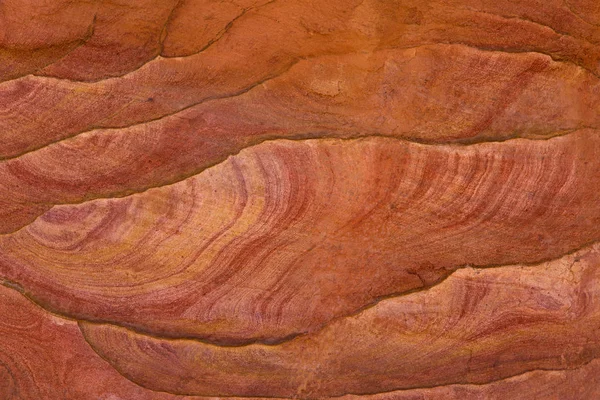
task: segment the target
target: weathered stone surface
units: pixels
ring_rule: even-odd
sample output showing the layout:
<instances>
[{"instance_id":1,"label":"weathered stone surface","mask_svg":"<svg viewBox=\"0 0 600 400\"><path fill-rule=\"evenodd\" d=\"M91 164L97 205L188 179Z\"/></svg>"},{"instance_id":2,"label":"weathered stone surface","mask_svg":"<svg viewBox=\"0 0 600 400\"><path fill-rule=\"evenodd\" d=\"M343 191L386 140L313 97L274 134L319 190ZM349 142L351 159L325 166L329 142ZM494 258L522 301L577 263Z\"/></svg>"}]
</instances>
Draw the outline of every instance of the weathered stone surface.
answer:
<instances>
[{"instance_id":1,"label":"weathered stone surface","mask_svg":"<svg viewBox=\"0 0 600 400\"><path fill-rule=\"evenodd\" d=\"M167 0L7 0L0 2L0 283L0 399L183 399L187 396L290 398L364 397L406 399L594 399L600 396L600 283L600 6L596 0Z\"/></svg>"},{"instance_id":2,"label":"weathered stone surface","mask_svg":"<svg viewBox=\"0 0 600 400\"><path fill-rule=\"evenodd\" d=\"M573 369L590 362L600 355L600 299L598 291L600 254L597 245L558 260L534 266L507 266L485 270L468 268L456 272L444 282L428 290L386 300L354 316L335 321L318 333L274 346L252 345L241 347L221 347L190 340L158 340L110 325L81 324L84 335L96 350L119 370L143 386L154 389L203 395L296 396L311 398L349 394L360 394L462 383L483 384L534 370Z\"/></svg>"},{"instance_id":3,"label":"weathered stone surface","mask_svg":"<svg viewBox=\"0 0 600 400\"><path fill-rule=\"evenodd\" d=\"M116 323L160 336L195 337L222 344L241 344L254 341L270 343L317 329L332 319L352 313L384 297L434 285L456 269L470 265L483 266L549 260L600 238L600 209L596 206L600 179L600 138L596 131L584 131L544 141L520 140L464 146L436 146L416 144L390 139L272 141L247 149L216 166L184 181L119 199L89 201L79 205L56 206L19 232L0 237L0 271L7 279L21 283L30 296L55 311L81 319Z\"/></svg>"},{"instance_id":4,"label":"weathered stone surface","mask_svg":"<svg viewBox=\"0 0 600 400\"><path fill-rule=\"evenodd\" d=\"M107 363L92 351L81 335L75 321L63 319L47 312L34 305L13 288L0 286L0 334L2 338L0 342L0 399L61 399L74 400L100 399L104 400L125 399L171 399L171 396L155 393L149 398L147 391L124 378Z\"/></svg>"}]
</instances>

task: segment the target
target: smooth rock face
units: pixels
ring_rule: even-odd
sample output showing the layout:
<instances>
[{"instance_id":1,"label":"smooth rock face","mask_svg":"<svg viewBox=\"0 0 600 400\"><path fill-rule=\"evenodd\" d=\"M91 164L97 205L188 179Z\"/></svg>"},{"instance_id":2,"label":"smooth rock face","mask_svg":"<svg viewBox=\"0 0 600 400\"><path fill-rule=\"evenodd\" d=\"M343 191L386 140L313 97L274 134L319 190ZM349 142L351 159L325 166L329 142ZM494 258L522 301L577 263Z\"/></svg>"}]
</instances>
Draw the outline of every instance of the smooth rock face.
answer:
<instances>
[{"instance_id":1,"label":"smooth rock face","mask_svg":"<svg viewBox=\"0 0 600 400\"><path fill-rule=\"evenodd\" d=\"M192 400L206 397L392 399L543 399L592 400L600 397L600 4L595 0L360 0L110 0L4 0L0 6L0 399Z\"/></svg>"}]
</instances>

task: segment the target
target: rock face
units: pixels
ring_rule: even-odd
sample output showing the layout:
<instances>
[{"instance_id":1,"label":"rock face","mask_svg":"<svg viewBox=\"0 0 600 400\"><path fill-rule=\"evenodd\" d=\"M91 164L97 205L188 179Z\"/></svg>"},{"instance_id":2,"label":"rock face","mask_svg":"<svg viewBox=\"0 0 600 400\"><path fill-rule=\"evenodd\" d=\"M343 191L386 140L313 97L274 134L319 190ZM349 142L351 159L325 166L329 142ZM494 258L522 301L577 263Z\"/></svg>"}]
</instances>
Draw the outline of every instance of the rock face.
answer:
<instances>
[{"instance_id":1,"label":"rock face","mask_svg":"<svg viewBox=\"0 0 600 400\"><path fill-rule=\"evenodd\" d=\"M600 399L600 9L598 1L414 0L184 0L154 1L6 0L0 3L0 285L0 399L199 400L204 397L431 399Z\"/></svg>"}]
</instances>

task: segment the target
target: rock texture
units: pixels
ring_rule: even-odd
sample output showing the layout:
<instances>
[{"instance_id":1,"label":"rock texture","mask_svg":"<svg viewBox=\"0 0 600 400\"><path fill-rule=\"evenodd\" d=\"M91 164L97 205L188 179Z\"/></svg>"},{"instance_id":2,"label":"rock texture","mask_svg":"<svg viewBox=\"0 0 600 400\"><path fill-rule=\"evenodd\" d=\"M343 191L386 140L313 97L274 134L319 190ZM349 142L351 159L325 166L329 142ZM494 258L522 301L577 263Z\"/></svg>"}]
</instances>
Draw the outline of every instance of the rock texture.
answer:
<instances>
[{"instance_id":1,"label":"rock texture","mask_svg":"<svg viewBox=\"0 0 600 400\"><path fill-rule=\"evenodd\" d=\"M426 0L165 0L6 0L0 3L0 286L0 399L200 399L206 397L452 399L594 399L600 396L600 74L600 8L596 0Z\"/></svg>"},{"instance_id":2,"label":"rock texture","mask_svg":"<svg viewBox=\"0 0 600 400\"><path fill-rule=\"evenodd\" d=\"M295 396L316 398L349 394L362 394L460 383L483 384L533 370L569 369L584 365L600 355L600 300L597 289L600 273L594 268L600 261L598 249L594 247L556 261L530 267L510 266L482 271L470 268L456 273L448 280L429 290L387 300L354 316L335 321L318 333L274 346L255 345L233 348L220 347L191 340L157 340L110 325L80 324L83 333L94 349L125 375L147 388L205 395ZM532 273L532 269L540 269L542 273Z\"/></svg>"}]
</instances>

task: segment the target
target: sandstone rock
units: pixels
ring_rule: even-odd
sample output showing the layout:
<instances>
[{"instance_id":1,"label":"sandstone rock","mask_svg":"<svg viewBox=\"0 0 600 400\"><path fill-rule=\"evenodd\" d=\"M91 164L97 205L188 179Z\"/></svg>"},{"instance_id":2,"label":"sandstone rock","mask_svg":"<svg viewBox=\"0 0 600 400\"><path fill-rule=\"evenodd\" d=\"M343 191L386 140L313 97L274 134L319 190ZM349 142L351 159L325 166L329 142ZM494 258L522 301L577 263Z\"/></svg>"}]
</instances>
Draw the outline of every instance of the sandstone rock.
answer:
<instances>
[{"instance_id":1,"label":"sandstone rock","mask_svg":"<svg viewBox=\"0 0 600 400\"><path fill-rule=\"evenodd\" d=\"M203 397L431 399L594 399L600 396L600 248L600 8L596 0L288 0L99 0L6 0L0 3L0 278L0 399L199 399Z\"/></svg>"}]
</instances>

